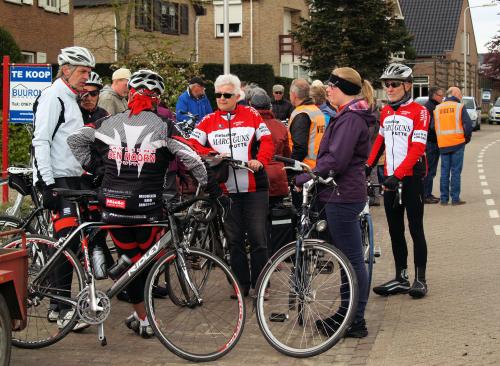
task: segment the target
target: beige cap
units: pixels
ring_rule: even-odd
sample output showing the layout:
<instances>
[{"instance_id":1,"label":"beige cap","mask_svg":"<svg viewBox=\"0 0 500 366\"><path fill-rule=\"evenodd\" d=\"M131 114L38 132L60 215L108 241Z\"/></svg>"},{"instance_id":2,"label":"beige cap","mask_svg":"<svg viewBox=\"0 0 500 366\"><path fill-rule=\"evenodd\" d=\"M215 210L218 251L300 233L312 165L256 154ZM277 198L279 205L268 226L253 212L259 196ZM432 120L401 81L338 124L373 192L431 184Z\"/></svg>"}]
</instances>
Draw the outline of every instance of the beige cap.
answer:
<instances>
[{"instance_id":1,"label":"beige cap","mask_svg":"<svg viewBox=\"0 0 500 366\"><path fill-rule=\"evenodd\" d=\"M272 91L273 92L284 92L285 89L283 85L277 84L273 86Z\"/></svg>"},{"instance_id":2,"label":"beige cap","mask_svg":"<svg viewBox=\"0 0 500 366\"><path fill-rule=\"evenodd\" d=\"M112 75L112 80L125 79L130 79L131 75L131 73L129 69L125 68L119 68L121 69L117 69Z\"/></svg>"}]
</instances>

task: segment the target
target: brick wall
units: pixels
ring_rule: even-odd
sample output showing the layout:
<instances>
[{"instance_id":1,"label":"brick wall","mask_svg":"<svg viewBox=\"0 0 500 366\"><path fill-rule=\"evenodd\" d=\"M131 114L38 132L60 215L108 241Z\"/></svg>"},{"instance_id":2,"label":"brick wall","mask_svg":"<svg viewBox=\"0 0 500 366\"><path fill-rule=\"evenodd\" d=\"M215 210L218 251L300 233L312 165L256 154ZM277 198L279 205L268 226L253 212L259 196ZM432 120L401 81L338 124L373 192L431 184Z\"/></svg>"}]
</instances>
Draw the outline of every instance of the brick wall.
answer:
<instances>
[{"instance_id":1,"label":"brick wall","mask_svg":"<svg viewBox=\"0 0 500 366\"><path fill-rule=\"evenodd\" d=\"M9 31L13 36L22 51L35 52L45 52L47 55L47 63L56 63L58 54L61 48L73 45L73 11L71 10L69 14L59 13L59 14L48 12L38 6L37 0L33 0L33 5L20 5L7 2L0 0L0 25ZM72 7L72 1L70 1L70 10Z\"/></svg>"}]
</instances>

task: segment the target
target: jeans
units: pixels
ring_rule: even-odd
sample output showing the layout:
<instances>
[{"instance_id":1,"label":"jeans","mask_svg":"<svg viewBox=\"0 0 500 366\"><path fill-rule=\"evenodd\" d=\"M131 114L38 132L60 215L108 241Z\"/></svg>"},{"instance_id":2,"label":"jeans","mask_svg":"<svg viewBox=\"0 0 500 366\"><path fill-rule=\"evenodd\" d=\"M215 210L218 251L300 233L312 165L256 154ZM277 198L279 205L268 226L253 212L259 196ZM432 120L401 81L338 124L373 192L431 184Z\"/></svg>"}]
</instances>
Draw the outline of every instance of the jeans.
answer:
<instances>
[{"instance_id":1,"label":"jeans","mask_svg":"<svg viewBox=\"0 0 500 366\"><path fill-rule=\"evenodd\" d=\"M429 141L427 141L426 149L426 153L428 165L428 170L427 175L424 179L424 198L428 198L428 197L432 196L433 180L436 175L437 167L439 159L439 149L437 143Z\"/></svg>"},{"instance_id":2,"label":"jeans","mask_svg":"<svg viewBox=\"0 0 500 366\"><path fill-rule=\"evenodd\" d=\"M440 196L441 202L448 203L451 194L452 203L460 201L461 181L461 175L463 164L465 146L461 146L458 150L449 153L441 154L441 167L440 190Z\"/></svg>"},{"instance_id":3,"label":"jeans","mask_svg":"<svg viewBox=\"0 0 500 366\"><path fill-rule=\"evenodd\" d=\"M255 287L259 275L267 261L267 229L268 207L269 202L268 191L231 194L232 206L224 223L224 227L226 236L230 250L231 262L231 268L238 280L241 286L246 290ZM248 262L246 248L246 238L248 239L251 248L250 252L251 270L251 274Z\"/></svg>"},{"instance_id":4,"label":"jeans","mask_svg":"<svg viewBox=\"0 0 500 366\"><path fill-rule=\"evenodd\" d=\"M359 215L365 206L365 202L357 203L326 203L325 208L329 229L331 236L333 245L345 254L351 263L355 271L358 282L359 291L359 295L355 320L356 321L363 319L368 298L368 276L364 259L359 219ZM348 294L347 289L341 288L341 294Z\"/></svg>"}]
</instances>

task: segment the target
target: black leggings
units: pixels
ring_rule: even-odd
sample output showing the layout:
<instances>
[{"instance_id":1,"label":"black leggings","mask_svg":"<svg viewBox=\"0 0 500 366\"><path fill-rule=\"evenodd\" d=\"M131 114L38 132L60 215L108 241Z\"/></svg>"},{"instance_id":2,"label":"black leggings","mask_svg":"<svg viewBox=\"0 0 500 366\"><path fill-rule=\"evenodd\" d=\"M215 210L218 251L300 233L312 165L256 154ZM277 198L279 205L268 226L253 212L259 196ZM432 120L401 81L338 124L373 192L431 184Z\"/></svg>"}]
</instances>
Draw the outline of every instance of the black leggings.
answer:
<instances>
[{"instance_id":1,"label":"black leggings","mask_svg":"<svg viewBox=\"0 0 500 366\"><path fill-rule=\"evenodd\" d=\"M423 181L421 177L416 177L411 176L403 178L402 206L396 201L396 191L384 191L384 204L392 245L393 253L397 270L403 269L407 268L407 261L408 251L405 236L404 211L406 210L410 232L413 241L414 257L414 265L420 267L425 267L427 260L427 248L423 224L424 205L423 196Z\"/></svg>"}]
</instances>

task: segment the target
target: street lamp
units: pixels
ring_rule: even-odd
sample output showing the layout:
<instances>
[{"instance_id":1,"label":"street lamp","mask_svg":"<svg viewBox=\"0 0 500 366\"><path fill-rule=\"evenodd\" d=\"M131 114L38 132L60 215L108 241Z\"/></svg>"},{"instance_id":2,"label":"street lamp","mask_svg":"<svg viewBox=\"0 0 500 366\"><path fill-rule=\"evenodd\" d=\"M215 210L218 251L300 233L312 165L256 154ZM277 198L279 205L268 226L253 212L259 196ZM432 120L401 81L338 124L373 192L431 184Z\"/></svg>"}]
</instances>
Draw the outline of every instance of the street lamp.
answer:
<instances>
[{"instance_id":1,"label":"street lamp","mask_svg":"<svg viewBox=\"0 0 500 366\"><path fill-rule=\"evenodd\" d=\"M465 8L464 13L464 32L463 41L464 63L464 88L463 95L467 95L467 42L466 21L466 14L467 10L472 8L487 7L495 6L498 4L494 3L489 3L487 4L480 5L474 6L469 6Z\"/></svg>"}]
</instances>

